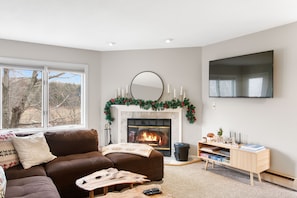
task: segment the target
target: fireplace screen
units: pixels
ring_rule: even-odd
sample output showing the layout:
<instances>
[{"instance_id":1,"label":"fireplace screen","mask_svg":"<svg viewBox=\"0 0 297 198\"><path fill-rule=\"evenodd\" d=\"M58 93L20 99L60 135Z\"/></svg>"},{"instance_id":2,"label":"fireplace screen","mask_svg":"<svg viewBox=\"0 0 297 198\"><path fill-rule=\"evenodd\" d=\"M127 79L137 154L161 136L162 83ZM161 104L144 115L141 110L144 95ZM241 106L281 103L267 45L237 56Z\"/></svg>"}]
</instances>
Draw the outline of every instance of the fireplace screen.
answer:
<instances>
[{"instance_id":1,"label":"fireplace screen","mask_svg":"<svg viewBox=\"0 0 297 198\"><path fill-rule=\"evenodd\" d=\"M153 147L157 150L161 152L165 156L171 156L171 119L128 119L128 125L127 123L128 129L127 142L136 143L142 143L147 144Z\"/></svg>"}]
</instances>

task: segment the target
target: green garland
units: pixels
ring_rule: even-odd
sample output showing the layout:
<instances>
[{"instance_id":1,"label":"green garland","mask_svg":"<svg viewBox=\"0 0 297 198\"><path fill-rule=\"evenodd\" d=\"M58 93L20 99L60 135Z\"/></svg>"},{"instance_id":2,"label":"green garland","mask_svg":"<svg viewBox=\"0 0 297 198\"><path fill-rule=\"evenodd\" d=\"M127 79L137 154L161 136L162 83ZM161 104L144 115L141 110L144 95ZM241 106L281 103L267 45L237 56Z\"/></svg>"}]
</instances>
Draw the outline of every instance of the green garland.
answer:
<instances>
[{"instance_id":1,"label":"green garland","mask_svg":"<svg viewBox=\"0 0 297 198\"><path fill-rule=\"evenodd\" d=\"M190 100L186 98L182 101L178 99L173 99L170 101L153 101L149 100L145 101L146 100L128 98L124 98L118 97L120 98L113 98L106 102L106 104L104 110L106 117L105 119L111 124L114 119L111 114L111 106L114 105L128 105L126 106L133 105L137 105L141 108L146 110L151 109L157 111L168 109L175 109L179 107L184 108L184 107L187 109L186 114L187 119L191 124L195 122L196 121L195 112L195 107L194 105L190 103Z\"/></svg>"}]
</instances>

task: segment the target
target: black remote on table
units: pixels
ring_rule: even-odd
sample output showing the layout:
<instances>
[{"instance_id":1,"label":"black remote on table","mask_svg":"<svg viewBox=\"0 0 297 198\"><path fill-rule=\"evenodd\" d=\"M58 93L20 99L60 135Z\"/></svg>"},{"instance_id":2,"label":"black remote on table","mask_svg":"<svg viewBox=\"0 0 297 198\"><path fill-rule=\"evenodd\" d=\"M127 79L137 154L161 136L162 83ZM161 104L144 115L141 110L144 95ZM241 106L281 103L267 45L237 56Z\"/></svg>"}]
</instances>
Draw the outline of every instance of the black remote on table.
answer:
<instances>
[{"instance_id":1,"label":"black remote on table","mask_svg":"<svg viewBox=\"0 0 297 198\"><path fill-rule=\"evenodd\" d=\"M146 195L151 195L163 193L162 192L159 188L152 188L150 189L145 190L142 192Z\"/></svg>"}]
</instances>

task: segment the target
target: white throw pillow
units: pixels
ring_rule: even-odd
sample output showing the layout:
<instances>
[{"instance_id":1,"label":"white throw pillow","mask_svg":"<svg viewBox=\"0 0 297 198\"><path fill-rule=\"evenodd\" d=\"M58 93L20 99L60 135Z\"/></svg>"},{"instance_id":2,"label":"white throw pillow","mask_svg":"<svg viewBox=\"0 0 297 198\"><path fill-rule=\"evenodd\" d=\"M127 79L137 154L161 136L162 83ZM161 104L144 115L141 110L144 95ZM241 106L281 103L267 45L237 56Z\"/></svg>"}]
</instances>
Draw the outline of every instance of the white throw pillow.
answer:
<instances>
[{"instance_id":1,"label":"white throw pillow","mask_svg":"<svg viewBox=\"0 0 297 198\"><path fill-rule=\"evenodd\" d=\"M16 137L12 138L14 146L18 154L20 161L24 168L25 169L27 169L33 166L48 162L56 158L50 151L49 147L47 143L43 133L41 133L43 132L32 135L23 137Z\"/></svg>"},{"instance_id":2,"label":"white throw pillow","mask_svg":"<svg viewBox=\"0 0 297 198\"><path fill-rule=\"evenodd\" d=\"M4 170L0 165L0 198L5 198L5 194L7 181L6 178Z\"/></svg>"}]
</instances>

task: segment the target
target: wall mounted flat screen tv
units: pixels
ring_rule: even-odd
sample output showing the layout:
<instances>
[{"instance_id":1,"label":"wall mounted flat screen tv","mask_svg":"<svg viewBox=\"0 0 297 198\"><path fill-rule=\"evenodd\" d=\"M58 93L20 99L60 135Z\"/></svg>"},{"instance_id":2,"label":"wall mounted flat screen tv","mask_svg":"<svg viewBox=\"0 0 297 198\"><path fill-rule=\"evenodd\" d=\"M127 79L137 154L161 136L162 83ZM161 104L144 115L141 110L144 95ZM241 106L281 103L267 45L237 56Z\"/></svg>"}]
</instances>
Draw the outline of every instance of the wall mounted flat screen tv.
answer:
<instances>
[{"instance_id":1,"label":"wall mounted flat screen tv","mask_svg":"<svg viewBox=\"0 0 297 198\"><path fill-rule=\"evenodd\" d=\"M268 51L257 53L222 59L217 60L213 60L209 62L209 97L226 98L273 98L273 50Z\"/></svg>"}]
</instances>

